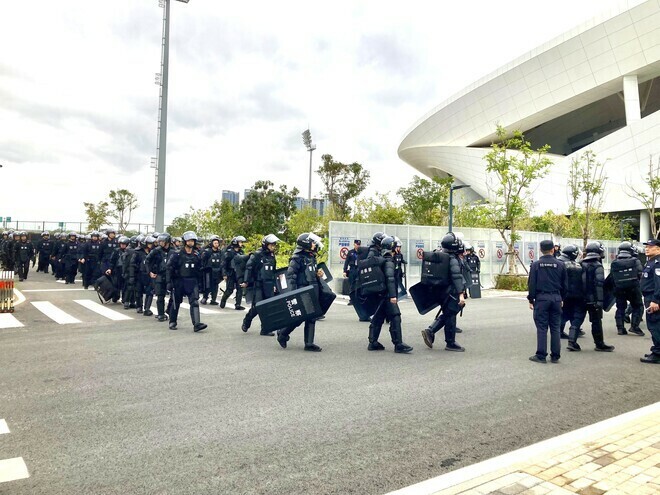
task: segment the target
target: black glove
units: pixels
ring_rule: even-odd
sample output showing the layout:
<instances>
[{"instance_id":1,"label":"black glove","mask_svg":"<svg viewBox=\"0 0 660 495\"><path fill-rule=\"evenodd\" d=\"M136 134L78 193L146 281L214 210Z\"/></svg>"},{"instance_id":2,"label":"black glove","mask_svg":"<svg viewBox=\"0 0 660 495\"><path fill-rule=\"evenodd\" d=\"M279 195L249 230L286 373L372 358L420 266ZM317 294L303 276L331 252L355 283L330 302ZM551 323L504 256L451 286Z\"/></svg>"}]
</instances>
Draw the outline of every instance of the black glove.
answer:
<instances>
[{"instance_id":1,"label":"black glove","mask_svg":"<svg viewBox=\"0 0 660 495\"><path fill-rule=\"evenodd\" d=\"M173 283L171 282L167 282L166 287L167 291L171 292L173 289Z\"/></svg>"}]
</instances>

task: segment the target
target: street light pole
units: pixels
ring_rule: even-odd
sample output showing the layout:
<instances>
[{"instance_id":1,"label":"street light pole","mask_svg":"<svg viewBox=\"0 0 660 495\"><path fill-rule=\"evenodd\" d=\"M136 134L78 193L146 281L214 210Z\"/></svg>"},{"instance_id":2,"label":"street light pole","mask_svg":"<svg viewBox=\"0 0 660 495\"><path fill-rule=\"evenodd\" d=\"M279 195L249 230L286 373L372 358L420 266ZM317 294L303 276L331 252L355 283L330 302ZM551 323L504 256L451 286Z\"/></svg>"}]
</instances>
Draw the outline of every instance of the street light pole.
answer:
<instances>
[{"instance_id":1,"label":"street light pole","mask_svg":"<svg viewBox=\"0 0 660 495\"><path fill-rule=\"evenodd\" d=\"M452 233L453 223L453 191L456 190L468 187L470 187L470 185L462 184L464 185L451 186L450 188L449 203L449 220L448 231Z\"/></svg>"},{"instance_id":2,"label":"street light pole","mask_svg":"<svg viewBox=\"0 0 660 495\"><path fill-rule=\"evenodd\" d=\"M311 197L312 175L312 156L313 152L316 148L316 145L312 144L312 140L311 133L309 129L308 129L302 133L303 138L303 142L310 154L309 173L309 177L308 196L309 206L311 206Z\"/></svg>"}]
</instances>

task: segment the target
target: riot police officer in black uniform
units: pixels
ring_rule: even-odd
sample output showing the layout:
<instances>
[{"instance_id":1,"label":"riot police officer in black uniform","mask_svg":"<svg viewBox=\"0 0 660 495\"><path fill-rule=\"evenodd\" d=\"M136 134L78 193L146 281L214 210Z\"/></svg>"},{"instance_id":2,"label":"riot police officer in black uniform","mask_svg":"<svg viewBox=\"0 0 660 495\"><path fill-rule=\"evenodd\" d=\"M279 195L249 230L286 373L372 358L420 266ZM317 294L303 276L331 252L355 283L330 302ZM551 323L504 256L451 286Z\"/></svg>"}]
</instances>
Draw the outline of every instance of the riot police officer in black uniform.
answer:
<instances>
[{"instance_id":1,"label":"riot police officer in black uniform","mask_svg":"<svg viewBox=\"0 0 660 495\"><path fill-rule=\"evenodd\" d=\"M128 255L127 251L130 240L125 236L121 236L118 240L118 246L113 253L109 263L109 267L104 273L111 277L116 295L113 298L113 302L117 302L120 296L125 306L128 305L127 298L127 286L123 270L124 262L125 257Z\"/></svg>"},{"instance_id":2,"label":"riot police officer in black uniform","mask_svg":"<svg viewBox=\"0 0 660 495\"><path fill-rule=\"evenodd\" d=\"M250 328L252 321L257 314L256 303L274 296L276 287L275 276L276 263L275 252L277 245L280 241L274 234L269 234L263 238L261 248L251 254L247 262L245 276L245 286L253 286L253 295L251 307L245 316L241 328L245 333ZM269 336L275 336L274 332L270 332L261 330L260 335Z\"/></svg>"},{"instance_id":3,"label":"riot police officer in black uniform","mask_svg":"<svg viewBox=\"0 0 660 495\"><path fill-rule=\"evenodd\" d=\"M35 252L33 244L28 239L27 231L20 231L19 241L14 244L14 258L18 273L19 281L23 281L27 278L30 266L30 262L31 260L34 267L35 261Z\"/></svg>"},{"instance_id":4,"label":"riot police officer in black uniform","mask_svg":"<svg viewBox=\"0 0 660 495\"><path fill-rule=\"evenodd\" d=\"M287 285L293 290L303 287L311 286L315 288L318 298L320 285L319 279L324 275L317 267L316 258L318 252L323 246L320 238L316 235L312 233L304 233L299 235L296 241L297 246L293 254L290 259L286 274ZM309 319L304 322L304 351L319 352L323 349L314 343L316 319ZM286 348L292 331L300 324L277 330L277 339L281 347Z\"/></svg>"},{"instance_id":5,"label":"riot police officer in black uniform","mask_svg":"<svg viewBox=\"0 0 660 495\"><path fill-rule=\"evenodd\" d=\"M395 249L393 254L393 258L395 266L395 275L397 282L397 288L399 296L402 298L407 296L407 288L405 283L406 277L406 270L405 266L407 263L402 252L402 242L400 238L396 236L393 236L395 243Z\"/></svg>"},{"instance_id":6,"label":"riot police officer in black uniform","mask_svg":"<svg viewBox=\"0 0 660 495\"><path fill-rule=\"evenodd\" d=\"M9 237L10 231L3 231L0 240L0 268L4 270L9 270L9 267L7 265L7 260L5 250L5 244L9 241Z\"/></svg>"},{"instance_id":7,"label":"riot police officer in black uniform","mask_svg":"<svg viewBox=\"0 0 660 495\"><path fill-rule=\"evenodd\" d=\"M643 267L641 263L635 254L634 248L630 242L624 241L618 247L618 251L616 259L612 261L610 271L614 284L616 300L616 308L615 319L618 335L625 335L629 332L631 334L640 336L644 336L644 332L639 327L643 310L643 306L642 295L640 287L640 279L642 275ZM625 313L629 301L632 307L631 320L631 329L627 331L624 325Z\"/></svg>"},{"instance_id":8,"label":"riot police officer in black uniform","mask_svg":"<svg viewBox=\"0 0 660 495\"><path fill-rule=\"evenodd\" d=\"M577 273L578 268L581 274L582 267L576 261L579 254L579 249L574 245L569 244L563 248L557 259L565 263L567 270L570 268L575 270L574 273ZM560 335L561 339L568 339L570 335L565 332L565 327L566 323L571 321L576 303L575 296L572 296L570 304L565 300L563 301L562 310L562 314L560 326ZM579 291L580 298L583 299L581 287ZM581 286L581 277L580 279L580 288Z\"/></svg>"},{"instance_id":9,"label":"riot police officer in black uniform","mask_svg":"<svg viewBox=\"0 0 660 495\"><path fill-rule=\"evenodd\" d=\"M604 271L601 260L605 257L605 249L601 243L597 241L593 241L587 244L585 251L586 254L581 263L583 270L584 291L587 311L591 325L591 330L595 345L595 350L602 352L613 352L614 346L607 345L604 341L604 337L602 324L603 312L604 289L603 288L605 279L604 275Z\"/></svg>"},{"instance_id":10,"label":"riot police officer in black uniform","mask_svg":"<svg viewBox=\"0 0 660 495\"><path fill-rule=\"evenodd\" d=\"M7 267L7 269L13 271L17 271L17 267L15 255L15 246L20 240L20 231L14 231L10 233L9 238L4 245L5 258Z\"/></svg>"},{"instance_id":11,"label":"riot police officer in black uniform","mask_svg":"<svg viewBox=\"0 0 660 495\"><path fill-rule=\"evenodd\" d=\"M54 245L53 241L50 240L50 233L46 231L41 234L41 239L37 245L37 251L39 256L38 261L37 268L37 272L48 273L48 268L50 263Z\"/></svg>"},{"instance_id":12,"label":"riot police officer in black uniform","mask_svg":"<svg viewBox=\"0 0 660 495\"><path fill-rule=\"evenodd\" d=\"M235 304L235 310L241 310L245 309L241 304L243 293L243 288L238 282L237 275L232 263L236 255L244 256L243 245L246 241L245 237L239 235L234 237L231 241L230 245L226 248L223 259L223 278L226 282L225 290L220 302L220 308L224 308L227 300L236 289Z\"/></svg>"},{"instance_id":13,"label":"riot police officer in black uniform","mask_svg":"<svg viewBox=\"0 0 660 495\"><path fill-rule=\"evenodd\" d=\"M101 251L100 258L101 270L104 274L108 269L111 269L111 261L112 257L118 246L118 242L115 229L111 228L107 228L105 232L106 237L101 240Z\"/></svg>"},{"instance_id":14,"label":"riot police officer in black uniform","mask_svg":"<svg viewBox=\"0 0 660 495\"><path fill-rule=\"evenodd\" d=\"M194 232L188 231L183 234L184 247L179 251L172 253L167 261L166 278L166 288L172 293L171 298L173 302L170 309L170 320L169 327L172 331L177 329L178 312L184 295L187 296L190 307L190 312L194 333L206 329L207 325L201 322L199 304L199 283L201 279L201 261L199 253L196 249L197 236Z\"/></svg>"},{"instance_id":15,"label":"riot police officer in black uniform","mask_svg":"<svg viewBox=\"0 0 660 495\"><path fill-rule=\"evenodd\" d=\"M641 288L647 313L646 320L647 327L652 336L652 344L650 353L639 359L641 362L651 364L660 364L660 240L656 239L652 239L645 243L645 252L647 257L647 261L644 267L641 282Z\"/></svg>"},{"instance_id":16,"label":"riot police officer in black uniform","mask_svg":"<svg viewBox=\"0 0 660 495\"><path fill-rule=\"evenodd\" d=\"M68 241L63 244L58 254L58 257L62 266L65 284L75 284L75 278L78 268L79 254L78 249L79 251L78 234L75 232L70 232L68 236Z\"/></svg>"},{"instance_id":17,"label":"riot police officer in black uniform","mask_svg":"<svg viewBox=\"0 0 660 495\"><path fill-rule=\"evenodd\" d=\"M153 247L155 240L150 234L142 239L142 241L134 252L131 261L129 285L135 287L136 308L136 312L145 316L152 316L151 305L153 298L153 285L146 262L146 258Z\"/></svg>"},{"instance_id":18,"label":"riot police officer in black uniform","mask_svg":"<svg viewBox=\"0 0 660 495\"><path fill-rule=\"evenodd\" d=\"M361 240L357 239L354 242L354 247L350 250L347 253L343 268L343 274L345 278L348 278L349 282L349 296L350 300L349 305L353 305L355 296L354 287L356 287L358 276L357 263L359 254L358 252L361 245Z\"/></svg>"},{"instance_id":19,"label":"riot police officer in black uniform","mask_svg":"<svg viewBox=\"0 0 660 495\"><path fill-rule=\"evenodd\" d=\"M216 301L223 270L223 252L220 247L221 245L221 240L219 236L215 235L210 238L209 246L203 251L201 256L202 262L202 268L206 281L204 285L204 292L201 304L207 304L209 295L211 298L210 305L216 305L220 304Z\"/></svg>"},{"instance_id":20,"label":"riot police officer in black uniform","mask_svg":"<svg viewBox=\"0 0 660 495\"><path fill-rule=\"evenodd\" d=\"M101 252L100 233L94 230L90 235L90 240L81 246L79 250L79 260L82 266L83 287L87 289L100 277L101 271L100 261L101 259Z\"/></svg>"},{"instance_id":21,"label":"riot police officer in black uniform","mask_svg":"<svg viewBox=\"0 0 660 495\"><path fill-rule=\"evenodd\" d=\"M435 334L444 327L445 340L446 344L445 351L464 352L464 348L455 342L456 328L456 317L465 305L465 279L462 268L462 263L458 256L458 252L463 249L462 242L454 233L450 232L444 236L441 242L442 251L450 255L449 268L451 279L447 288L442 295L441 311L428 328L422 331L422 336L425 343L429 348L433 347Z\"/></svg>"},{"instance_id":22,"label":"riot police officer in black uniform","mask_svg":"<svg viewBox=\"0 0 660 495\"><path fill-rule=\"evenodd\" d=\"M146 261L147 268L154 287L154 293L157 299L156 305L157 309L156 319L160 322L167 321L168 318L165 313L165 297L167 293L166 283L167 263L171 251L170 248L171 236L166 233L162 233L157 239L158 246L151 250L147 256Z\"/></svg>"}]
</instances>

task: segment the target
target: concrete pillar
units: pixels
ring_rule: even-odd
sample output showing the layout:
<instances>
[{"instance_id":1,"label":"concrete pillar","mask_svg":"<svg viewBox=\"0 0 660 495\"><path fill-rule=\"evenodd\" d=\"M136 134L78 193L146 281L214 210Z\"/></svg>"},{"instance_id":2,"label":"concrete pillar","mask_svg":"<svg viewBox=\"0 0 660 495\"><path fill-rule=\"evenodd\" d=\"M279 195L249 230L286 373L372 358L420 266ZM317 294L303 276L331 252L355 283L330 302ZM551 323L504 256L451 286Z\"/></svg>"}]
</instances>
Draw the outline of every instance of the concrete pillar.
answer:
<instances>
[{"instance_id":1,"label":"concrete pillar","mask_svg":"<svg viewBox=\"0 0 660 495\"><path fill-rule=\"evenodd\" d=\"M634 122L641 120L641 111L639 95L638 83L636 75L623 76L623 87L626 121L626 125L629 125Z\"/></svg>"},{"instance_id":2,"label":"concrete pillar","mask_svg":"<svg viewBox=\"0 0 660 495\"><path fill-rule=\"evenodd\" d=\"M640 242L644 242L648 241L651 237L651 232L649 215L647 209L642 209L644 210L640 210L640 224L639 233L640 239L639 237Z\"/></svg>"}]
</instances>

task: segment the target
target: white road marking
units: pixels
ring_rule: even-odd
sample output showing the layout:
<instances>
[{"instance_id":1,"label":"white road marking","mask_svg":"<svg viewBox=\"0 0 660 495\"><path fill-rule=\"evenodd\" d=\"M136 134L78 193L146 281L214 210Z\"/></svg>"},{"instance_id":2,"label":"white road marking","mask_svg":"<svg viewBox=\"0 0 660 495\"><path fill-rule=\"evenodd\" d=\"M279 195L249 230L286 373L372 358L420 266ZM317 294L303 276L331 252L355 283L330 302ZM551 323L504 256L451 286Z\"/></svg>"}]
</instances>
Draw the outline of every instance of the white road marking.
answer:
<instances>
[{"instance_id":1,"label":"white road marking","mask_svg":"<svg viewBox=\"0 0 660 495\"><path fill-rule=\"evenodd\" d=\"M7 328L14 328L23 327L24 325L10 313L0 313L0 329Z\"/></svg>"},{"instance_id":2,"label":"white road marking","mask_svg":"<svg viewBox=\"0 0 660 495\"><path fill-rule=\"evenodd\" d=\"M10 431L6 422L6 420L2 419L0 419L0 434L6 434L10 433Z\"/></svg>"},{"instance_id":3,"label":"white road marking","mask_svg":"<svg viewBox=\"0 0 660 495\"><path fill-rule=\"evenodd\" d=\"M84 287L79 289L37 289L23 290L22 292L28 293L45 292L56 292L77 291L85 291Z\"/></svg>"},{"instance_id":4,"label":"white road marking","mask_svg":"<svg viewBox=\"0 0 660 495\"><path fill-rule=\"evenodd\" d=\"M14 303L14 307L24 302L25 302L26 299L24 295L18 289L14 288L13 290L16 297L16 299Z\"/></svg>"},{"instance_id":5,"label":"white road marking","mask_svg":"<svg viewBox=\"0 0 660 495\"><path fill-rule=\"evenodd\" d=\"M205 308L200 305L199 310L200 308L200 314L214 314L218 315L219 314L223 314L223 312L219 311L212 310ZM186 309L190 309L190 305L188 303L184 303L182 302L180 306L181 308Z\"/></svg>"},{"instance_id":6,"label":"white road marking","mask_svg":"<svg viewBox=\"0 0 660 495\"><path fill-rule=\"evenodd\" d=\"M114 321L125 320L132 320L132 318L116 311L110 309L94 301L87 299L81 300L75 300L73 301L88 309L96 313L109 319Z\"/></svg>"},{"instance_id":7,"label":"white road marking","mask_svg":"<svg viewBox=\"0 0 660 495\"><path fill-rule=\"evenodd\" d=\"M68 314L48 301L37 301L31 303L35 308L54 321L59 324L81 323L81 321Z\"/></svg>"},{"instance_id":8,"label":"white road marking","mask_svg":"<svg viewBox=\"0 0 660 495\"><path fill-rule=\"evenodd\" d=\"M22 457L0 460L0 483L12 481L29 477L29 473L26 465Z\"/></svg>"}]
</instances>

